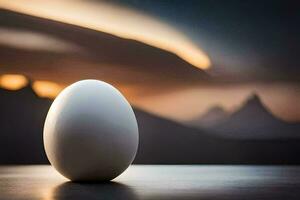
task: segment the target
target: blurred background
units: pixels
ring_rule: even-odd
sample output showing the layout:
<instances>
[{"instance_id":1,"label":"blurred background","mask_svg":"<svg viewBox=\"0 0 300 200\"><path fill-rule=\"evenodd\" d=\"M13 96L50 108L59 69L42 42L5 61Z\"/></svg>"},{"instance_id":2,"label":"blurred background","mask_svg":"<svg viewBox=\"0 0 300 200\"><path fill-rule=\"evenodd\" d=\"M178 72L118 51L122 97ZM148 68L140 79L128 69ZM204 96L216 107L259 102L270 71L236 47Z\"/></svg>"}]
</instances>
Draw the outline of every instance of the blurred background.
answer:
<instances>
[{"instance_id":1,"label":"blurred background","mask_svg":"<svg viewBox=\"0 0 300 200\"><path fill-rule=\"evenodd\" d=\"M97 79L105 81L117 87L125 96L133 106L138 120L140 132L140 144L135 163L154 164L300 164L300 79L299 56L300 50L299 5L298 1L216 1L212 0L194 1L183 1L115 0L111 1L89 0L42 1L38 0L0 0L0 7L0 154L0 164L31 164L48 163L44 153L42 135L44 120L51 103L63 88L76 81L83 79Z\"/></svg>"}]
</instances>

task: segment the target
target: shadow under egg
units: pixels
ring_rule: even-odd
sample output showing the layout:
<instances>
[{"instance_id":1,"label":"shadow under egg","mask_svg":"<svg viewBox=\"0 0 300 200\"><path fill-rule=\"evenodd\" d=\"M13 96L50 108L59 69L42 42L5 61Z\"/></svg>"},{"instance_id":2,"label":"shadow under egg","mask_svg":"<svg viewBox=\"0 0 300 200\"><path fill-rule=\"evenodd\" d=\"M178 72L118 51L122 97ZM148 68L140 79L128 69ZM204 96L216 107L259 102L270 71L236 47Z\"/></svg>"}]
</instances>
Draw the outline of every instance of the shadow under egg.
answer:
<instances>
[{"instance_id":1,"label":"shadow under egg","mask_svg":"<svg viewBox=\"0 0 300 200\"><path fill-rule=\"evenodd\" d=\"M99 183L95 182L88 182L83 183L73 182L66 182L59 185L53 189L52 194L52 199L59 200L65 200L69 199L76 200L83 200L81 199L90 200L97 200L101 199L110 200L120 199L133 200L137 200L138 198L133 189L126 185L120 183L112 182Z\"/></svg>"}]
</instances>

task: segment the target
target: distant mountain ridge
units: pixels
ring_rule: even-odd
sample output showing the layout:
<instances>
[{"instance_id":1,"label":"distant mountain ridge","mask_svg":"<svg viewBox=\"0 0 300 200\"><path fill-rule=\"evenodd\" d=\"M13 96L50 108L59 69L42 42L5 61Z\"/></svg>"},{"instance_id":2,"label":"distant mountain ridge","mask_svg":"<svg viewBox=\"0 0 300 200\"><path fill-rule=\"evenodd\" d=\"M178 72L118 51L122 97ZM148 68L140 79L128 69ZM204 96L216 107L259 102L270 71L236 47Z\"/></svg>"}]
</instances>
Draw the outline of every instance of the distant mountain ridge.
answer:
<instances>
[{"instance_id":1,"label":"distant mountain ridge","mask_svg":"<svg viewBox=\"0 0 300 200\"><path fill-rule=\"evenodd\" d=\"M211 127L220 122L226 119L230 114L230 113L224 110L224 108L218 105L211 107L210 109L198 118L192 120L188 122L187 123L193 126L202 128L206 128Z\"/></svg>"},{"instance_id":2,"label":"distant mountain ridge","mask_svg":"<svg viewBox=\"0 0 300 200\"><path fill-rule=\"evenodd\" d=\"M139 129L139 147L134 163L143 164L300 164L300 140L295 139L291 140L239 140L222 138L212 134L208 131L194 128L190 128L172 121L164 119L134 107L134 111L138 121ZM1 129L0 142L0 164L39 164L48 163L43 146L43 140L42 136L43 124L48 110L51 104L51 100L38 97L34 92L30 84L23 89L15 91L11 91L0 89L0 125Z\"/></svg>"},{"instance_id":3,"label":"distant mountain ridge","mask_svg":"<svg viewBox=\"0 0 300 200\"><path fill-rule=\"evenodd\" d=\"M282 120L274 116L262 102L257 94L254 94L249 97L241 107L232 113L218 115L218 118L215 117L215 120L209 124L206 124L206 126L201 126L201 124L205 123L205 117L209 114L204 114L203 116L198 122L194 121L192 125L199 125L198 127L206 128L208 130L218 135L225 137L243 139L279 139L296 138L300 138L300 123L289 123Z\"/></svg>"}]
</instances>

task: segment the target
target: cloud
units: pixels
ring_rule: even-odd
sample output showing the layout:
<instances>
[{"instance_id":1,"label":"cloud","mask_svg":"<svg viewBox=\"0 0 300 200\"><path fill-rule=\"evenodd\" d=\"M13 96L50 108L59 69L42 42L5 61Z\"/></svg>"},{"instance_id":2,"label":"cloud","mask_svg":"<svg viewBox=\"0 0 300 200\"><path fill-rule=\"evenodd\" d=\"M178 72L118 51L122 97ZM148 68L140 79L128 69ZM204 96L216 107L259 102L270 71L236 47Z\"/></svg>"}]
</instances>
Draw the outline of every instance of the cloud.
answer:
<instances>
[{"instance_id":1,"label":"cloud","mask_svg":"<svg viewBox=\"0 0 300 200\"><path fill-rule=\"evenodd\" d=\"M54 0L50 1L45 1L29 0L25 1L19 0L12 1L8 0L2 0L0 3L0 7L22 13L54 20L87 28L115 35L122 38L136 40L161 49L174 53L191 64L202 69L207 69L210 65L210 59L203 51L181 32L163 22L145 14L128 8L102 2L73 0L65 1Z\"/></svg>"},{"instance_id":2,"label":"cloud","mask_svg":"<svg viewBox=\"0 0 300 200\"><path fill-rule=\"evenodd\" d=\"M0 45L6 45L10 47L15 48L29 50L51 51L60 53L61 52L69 52L78 51L79 49L80 48L75 45L67 42L51 36L49 35L27 30L8 28L0 28Z\"/></svg>"},{"instance_id":3,"label":"cloud","mask_svg":"<svg viewBox=\"0 0 300 200\"><path fill-rule=\"evenodd\" d=\"M51 80L63 85L66 85L78 80L88 78L94 78L103 80L125 89L123 90L130 91L148 93L158 93L164 90L173 90L177 88L187 87L196 83L200 83L208 78L207 74L200 69L195 67L172 53L132 40L123 39L112 35L71 25L38 18L3 10L0 14L6 20L1 23L2 29L25 30L29 30L40 35L47 35L52 38L57 38L57 41L62 41L61 44L74 44L85 51L46 52L35 49L22 49L0 44L0 53L1 65L0 72L5 73L22 73L37 80ZM52 45L57 43L50 42Z\"/></svg>"}]
</instances>

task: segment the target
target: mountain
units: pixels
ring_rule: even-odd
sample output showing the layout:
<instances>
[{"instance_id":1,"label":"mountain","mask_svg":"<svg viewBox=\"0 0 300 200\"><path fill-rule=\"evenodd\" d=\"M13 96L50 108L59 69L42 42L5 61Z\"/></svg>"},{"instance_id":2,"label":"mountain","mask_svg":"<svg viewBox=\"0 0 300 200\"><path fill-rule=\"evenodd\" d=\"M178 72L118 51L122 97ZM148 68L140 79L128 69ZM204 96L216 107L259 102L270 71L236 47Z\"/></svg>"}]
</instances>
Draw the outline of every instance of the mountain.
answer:
<instances>
[{"instance_id":1,"label":"mountain","mask_svg":"<svg viewBox=\"0 0 300 200\"><path fill-rule=\"evenodd\" d=\"M225 111L223 107L217 105L210 108L210 109L198 118L192 120L186 123L194 127L205 128L213 127L215 125L226 119L229 115L229 113Z\"/></svg>"},{"instance_id":2,"label":"mountain","mask_svg":"<svg viewBox=\"0 0 300 200\"><path fill-rule=\"evenodd\" d=\"M213 163L215 159L224 162L225 160L218 155L215 147L223 144L218 143L218 139L211 137L208 133L199 131L198 129L187 127L177 123L151 114L143 111L137 108L133 108L138 121L140 137L138 152L135 161L136 163L153 164L175 164L180 163L180 164L203 163Z\"/></svg>"},{"instance_id":3,"label":"mountain","mask_svg":"<svg viewBox=\"0 0 300 200\"><path fill-rule=\"evenodd\" d=\"M194 128L190 128L172 121L156 116L134 107L134 111L138 120L139 130L139 149L134 163L143 164L245 164L300 164L300 140L296 139L256 140L239 140L219 137L206 130L201 130ZM0 89L0 125L1 129L0 142L0 164L39 164L48 163L43 147L42 134L43 124L48 110L51 104L51 100L38 97L34 92L30 84L24 88L16 91L12 91Z\"/></svg>"},{"instance_id":4,"label":"mountain","mask_svg":"<svg viewBox=\"0 0 300 200\"><path fill-rule=\"evenodd\" d=\"M47 161L43 147L42 134L43 125L48 109L52 102L48 99L39 98L34 92L31 86L29 85L17 91L11 91L3 89L0 89L0 125L1 129L0 142L0 163L29 163L27 164L44 163Z\"/></svg>"},{"instance_id":5,"label":"mountain","mask_svg":"<svg viewBox=\"0 0 300 200\"><path fill-rule=\"evenodd\" d=\"M239 109L234 112L226 119L220 122L209 128L211 130L222 136L243 139L279 139L296 138L300 138L300 123L289 123L282 120L274 116L265 106L260 99L258 95L254 94L247 99L247 100Z\"/></svg>"}]
</instances>

